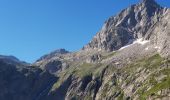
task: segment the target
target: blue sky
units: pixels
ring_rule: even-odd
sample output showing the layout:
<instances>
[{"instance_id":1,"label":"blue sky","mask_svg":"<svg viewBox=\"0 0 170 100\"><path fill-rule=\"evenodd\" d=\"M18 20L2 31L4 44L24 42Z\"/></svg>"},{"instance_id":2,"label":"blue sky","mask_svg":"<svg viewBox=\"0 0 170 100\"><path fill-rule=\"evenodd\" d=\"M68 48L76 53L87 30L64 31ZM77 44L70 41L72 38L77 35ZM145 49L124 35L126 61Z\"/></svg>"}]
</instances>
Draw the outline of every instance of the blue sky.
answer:
<instances>
[{"instance_id":1,"label":"blue sky","mask_svg":"<svg viewBox=\"0 0 170 100\"><path fill-rule=\"evenodd\" d=\"M123 9L127 7L140 1L141 0L0 0L0 55L13 55L17 57L22 60L29 62L33 62L41 56L52 51L56 49L63 48L71 51L75 51L80 49L91 40L94 35L99 31L103 24L105 20L111 16L116 14ZM165 6L170 7L170 0L157 0L160 4Z\"/></svg>"}]
</instances>

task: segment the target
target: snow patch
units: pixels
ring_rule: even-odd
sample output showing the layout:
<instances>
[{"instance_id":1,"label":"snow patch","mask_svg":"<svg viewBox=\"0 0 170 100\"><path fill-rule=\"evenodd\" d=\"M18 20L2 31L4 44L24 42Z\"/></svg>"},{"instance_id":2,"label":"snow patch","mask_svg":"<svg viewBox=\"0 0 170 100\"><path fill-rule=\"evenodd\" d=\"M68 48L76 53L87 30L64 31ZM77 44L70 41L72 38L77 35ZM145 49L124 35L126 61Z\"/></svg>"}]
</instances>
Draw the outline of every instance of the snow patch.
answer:
<instances>
[{"instance_id":1,"label":"snow patch","mask_svg":"<svg viewBox=\"0 0 170 100\"><path fill-rule=\"evenodd\" d=\"M158 50L159 53L161 50L161 48L157 46L153 47Z\"/></svg>"},{"instance_id":2,"label":"snow patch","mask_svg":"<svg viewBox=\"0 0 170 100\"><path fill-rule=\"evenodd\" d=\"M148 47L144 49L146 50L146 51L150 49Z\"/></svg>"},{"instance_id":3,"label":"snow patch","mask_svg":"<svg viewBox=\"0 0 170 100\"><path fill-rule=\"evenodd\" d=\"M142 39L138 39L134 41L135 40L130 40L130 42L126 45L120 48L119 50L125 49L126 48L132 45L137 44L144 45L150 41L148 40L144 40L141 38ZM148 47L148 49L149 49L149 48Z\"/></svg>"},{"instance_id":4,"label":"snow patch","mask_svg":"<svg viewBox=\"0 0 170 100\"><path fill-rule=\"evenodd\" d=\"M124 46L119 49L120 50L124 49L134 44L131 44L129 45Z\"/></svg>"},{"instance_id":5,"label":"snow patch","mask_svg":"<svg viewBox=\"0 0 170 100\"><path fill-rule=\"evenodd\" d=\"M119 49L120 50L124 49L132 45L133 45L134 40L130 40L128 44L124 46Z\"/></svg>"},{"instance_id":6,"label":"snow patch","mask_svg":"<svg viewBox=\"0 0 170 100\"><path fill-rule=\"evenodd\" d=\"M159 49L159 47L157 46L153 47L156 49Z\"/></svg>"},{"instance_id":7,"label":"snow patch","mask_svg":"<svg viewBox=\"0 0 170 100\"><path fill-rule=\"evenodd\" d=\"M138 39L135 41L133 42L136 43L143 45L149 42L148 40Z\"/></svg>"},{"instance_id":8,"label":"snow patch","mask_svg":"<svg viewBox=\"0 0 170 100\"><path fill-rule=\"evenodd\" d=\"M118 65L121 63L117 62L114 64Z\"/></svg>"}]
</instances>

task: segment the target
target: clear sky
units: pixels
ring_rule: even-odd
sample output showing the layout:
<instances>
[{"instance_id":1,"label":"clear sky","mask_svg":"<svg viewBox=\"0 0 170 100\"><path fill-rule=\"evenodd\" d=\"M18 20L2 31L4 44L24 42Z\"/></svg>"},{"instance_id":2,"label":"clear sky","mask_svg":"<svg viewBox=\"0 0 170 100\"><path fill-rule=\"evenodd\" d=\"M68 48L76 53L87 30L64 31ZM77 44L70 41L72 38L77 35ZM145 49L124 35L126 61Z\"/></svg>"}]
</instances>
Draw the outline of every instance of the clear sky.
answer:
<instances>
[{"instance_id":1,"label":"clear sky","mask_svg":"<svg viewBox=\"0 0 170 100\"><path fill-rule=\"evenodd\" d=\"M105 20L111 16L116 14L123 9L127 7L140 1L141 0L0 0L0 55L13 55L17 57L22 60L29 62L33 62L41 56L54 50L60 48L64 48L70 51L75 51L80 49L91 40L94 35L99 31L103 24ZM170 0L157 0L160 4L165 6L170 7Z\"/></svg>"}]
</instances>

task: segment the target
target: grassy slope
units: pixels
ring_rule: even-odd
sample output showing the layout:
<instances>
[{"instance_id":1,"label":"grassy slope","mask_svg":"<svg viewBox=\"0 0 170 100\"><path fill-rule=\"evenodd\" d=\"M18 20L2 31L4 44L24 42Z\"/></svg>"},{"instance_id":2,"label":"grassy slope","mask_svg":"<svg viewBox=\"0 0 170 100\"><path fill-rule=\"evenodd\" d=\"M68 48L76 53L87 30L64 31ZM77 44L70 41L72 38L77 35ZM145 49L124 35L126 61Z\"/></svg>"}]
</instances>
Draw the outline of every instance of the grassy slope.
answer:
<instances>
[{"instance_id":1,"label":"grassy slope","mask_svg":"<svg viewBox=\"0 0 170 100\"><path fill-rule=\"evenodd\" d=\"M153 73L155 74L150 74L146 80L144 80L144 82L140 88L139 86L138 92L134 95L139 95L140 99L146 99L151 95L154 93L156 94L159 91L163 89L170 88L170 79L169 72L170 74L170 69L166 68L162 69L161 68L165 63L169 63L169 61L164 60L166 59L161 58L159 54L158 54L151 56L152 57L142 59L128 65L120 70L119 71L123 73L125 73L129 75L129 78L128 78L122 82L128 82L126 83L131 84L133 80L134 80L138 77L134 76L134 75L139 72L136 72L136 69L140 67L142 69L149 70L150 73L154 72ZM60 80L53 86L53 90L54 90L60 86L69 75L71 75L71 74L76 76L82 78L88 75L98 76L106 66L106 65L99 64L95 64L83 63L76 67L71 67L60 74ZM161 74L166 75L166 77L160 82L159 82L155 79ZM111 74L112 73L116 71L115 67L111 66L113 67L109 70ZM124 93L124 91L120 90L122 91L123 95L122 93L118 98L123 98ZM147 89L148 87L146 86L151 86L151 87L148 91ZM106 87L106 90L103 90L103 93L107 91L108 91ZM119 83L118 86L122 84L123 83ZM106 95L108 93L106 93L102 95ZM113 53L113 57L114 55L116 53ZM109 57L111 56L109 55L108 55ZM108 87L110 87L109 85Z\"/></svg>"}]
</instances>

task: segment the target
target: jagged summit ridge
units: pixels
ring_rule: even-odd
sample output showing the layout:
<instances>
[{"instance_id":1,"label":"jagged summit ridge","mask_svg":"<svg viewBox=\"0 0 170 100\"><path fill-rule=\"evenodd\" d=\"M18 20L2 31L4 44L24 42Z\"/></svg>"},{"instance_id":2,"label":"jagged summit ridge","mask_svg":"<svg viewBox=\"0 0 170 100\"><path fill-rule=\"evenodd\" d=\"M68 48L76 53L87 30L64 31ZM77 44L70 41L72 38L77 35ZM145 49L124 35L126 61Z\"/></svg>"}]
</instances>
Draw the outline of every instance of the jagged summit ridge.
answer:
<instances>
[{"instance_id":1,"label":"jagged summit ridge","mask_svg":"<svg viewBox=\"0 0 170 100\"><path fill-rule=\"evenodd\" d=\"M157 4L155 0L141 0L142 3L153 3Z\"/></svg>"},{"instance_id":2,"label":"jagged summit ridge","mask_svg":"<svg viewBox=\"0 0 170 100\"><path fill-rule=\"evenodd\" d=\"M142 2L147 3L153 3L157 4L156 0L141 0Z\"/></svg>"},{"instance_id":3,"label":"jagged summit ridge","mask_svg":"<svg viewBox=\"0 0 170 100\"><path fill-rule=\"evenodd\" d=\"M164 41L168 41L169 37L168 32L169 28L169 24L166 20L170 19L169 14L170 16L170 10L162 7L153 0L142 0L139 4L133 5L128 8L124 9L122 12L115 16L110 17L104 24L101 30L94 37L90 43L83 47L83 50L98 49L98 50L111 51L117 50L126 45L131 41L137 39L149 40L151 41L153 45L157 45L161 48L165 47L165 43L169 49L169 45ZM167 26L165 27L162 26Z\"/></svg>"},{"instance_id":4,"label":"jagged summit ridge","mask_svg":"<svg viewBox=\"0 0 170 100\"><path fill-rule=\"evenodd\" d=\"M140 0L142 1L138 4L144 7L151 8L161 8L161 6L154 0Z\"/></svg>"}]
</instances>

